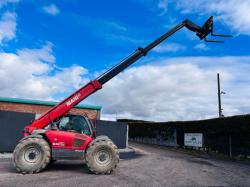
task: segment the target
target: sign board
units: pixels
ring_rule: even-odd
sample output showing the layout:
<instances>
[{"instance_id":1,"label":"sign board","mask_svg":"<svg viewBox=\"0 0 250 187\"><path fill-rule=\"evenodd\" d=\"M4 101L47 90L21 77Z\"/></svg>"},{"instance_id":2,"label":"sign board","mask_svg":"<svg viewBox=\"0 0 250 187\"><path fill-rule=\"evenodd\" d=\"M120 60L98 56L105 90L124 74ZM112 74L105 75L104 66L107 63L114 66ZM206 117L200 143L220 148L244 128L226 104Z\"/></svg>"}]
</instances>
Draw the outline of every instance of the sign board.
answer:
<instances>
[{"instance_id":1,"label":"sign board","mask_svg":"<svg viewBox=\"0 0 250 187\"><path fill-rule=\"evenodd\" d=\"M202 147L203 145L203 134L201 133L184 133L184 145L187 146L198 147Z\"/></svg>"}]
</instances>

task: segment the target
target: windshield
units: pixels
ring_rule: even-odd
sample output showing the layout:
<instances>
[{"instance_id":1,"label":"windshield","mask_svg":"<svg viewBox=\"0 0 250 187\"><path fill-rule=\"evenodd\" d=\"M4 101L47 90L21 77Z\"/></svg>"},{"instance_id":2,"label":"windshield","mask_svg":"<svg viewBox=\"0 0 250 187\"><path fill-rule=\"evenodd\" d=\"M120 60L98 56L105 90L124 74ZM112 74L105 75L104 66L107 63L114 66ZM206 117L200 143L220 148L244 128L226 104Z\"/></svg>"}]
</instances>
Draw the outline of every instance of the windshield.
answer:
<instances>
[{"instance_id":1,"label":"windshield","mask_svg":"<svg viewBox=\"0 0 250 187\"><path fill-rule=\"evenodd\" d=\"M61 119L58 125L59 130L68 131L74 131L82 134L91 135L92 133L87 121L86 120L84 117L80 116L75 116L71 115L73 116L66 116Z\"/></svg>"}]
</instances>

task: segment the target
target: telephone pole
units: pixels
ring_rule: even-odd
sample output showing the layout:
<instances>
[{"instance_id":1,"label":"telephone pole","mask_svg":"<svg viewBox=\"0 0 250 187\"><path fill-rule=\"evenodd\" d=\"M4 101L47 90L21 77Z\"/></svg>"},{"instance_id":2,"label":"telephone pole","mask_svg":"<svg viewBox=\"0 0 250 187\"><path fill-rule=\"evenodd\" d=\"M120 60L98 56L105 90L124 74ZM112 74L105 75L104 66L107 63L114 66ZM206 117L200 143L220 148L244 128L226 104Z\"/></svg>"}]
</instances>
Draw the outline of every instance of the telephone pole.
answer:
<instances>
[{"instance_id":1,"label":"telephone pole","mask_svg":"<svg viewBox=\"0 0 250 187\"><path fill-rule=\"evenodd\" d=\"M218 72L217 74L217 78L218 92L218 107L219 117L224 117L223 113L222 115L222 110L223 110L221 106L221 94L225 94L225 92L221 91L220 88L220 76Z\"/></svg>"}]
</instances>

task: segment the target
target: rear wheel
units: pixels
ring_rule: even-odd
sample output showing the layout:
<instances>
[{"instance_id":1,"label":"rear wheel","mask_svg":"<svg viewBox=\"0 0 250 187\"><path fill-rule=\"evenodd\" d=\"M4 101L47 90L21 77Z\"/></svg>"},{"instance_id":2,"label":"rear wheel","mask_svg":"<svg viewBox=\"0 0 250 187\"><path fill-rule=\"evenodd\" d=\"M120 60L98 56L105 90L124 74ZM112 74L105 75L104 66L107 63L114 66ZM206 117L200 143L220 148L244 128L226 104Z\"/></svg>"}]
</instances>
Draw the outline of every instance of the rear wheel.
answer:
<instances>
[{"instance_id":1,"label":"rear wheel","mask_svg":"<svg viewBox=\"0 0 250 187\"><path fill-rule=\"evenodd\" d=\"M109 138L105 137L99 138L97 137L94 141L90 143L89 147L87 149L85 159L86 159L86 163L88 167L93 173L98 174L109 174L114 171L115 167L116 168L119 161L119 155L117 147L115 145Z\"/></svg>"},{"instance_id":2,"label":"rear wheel","mask_svg":"<svg viewBox=\"0 0 250 187\"><path fill-rule=\"evenodd\" d=\"M50 161L51 157L51 150L49 145L47 141L41 138L29 138L22 140L16 147L13 153L14 164L18 172L24 173L37 173L41 171L46 168Z\"/></svg>"}]
</instances>

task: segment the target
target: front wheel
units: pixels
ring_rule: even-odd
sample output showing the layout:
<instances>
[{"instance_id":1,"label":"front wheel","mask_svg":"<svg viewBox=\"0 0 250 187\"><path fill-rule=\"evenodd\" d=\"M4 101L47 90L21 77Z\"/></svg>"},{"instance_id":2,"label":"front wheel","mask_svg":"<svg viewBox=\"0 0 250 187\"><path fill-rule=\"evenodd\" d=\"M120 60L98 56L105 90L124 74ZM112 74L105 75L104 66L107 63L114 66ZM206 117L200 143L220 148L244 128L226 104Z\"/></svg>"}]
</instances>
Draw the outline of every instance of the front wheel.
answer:
<instances>
[{"instance_id":1,"label":"front wheel","mask_svg":"<svg viewBox=\"0 0 250 187\"><path fill-rule=\"evenodd\" d=\"M119 155L118 150L115 144L108 138L97 138L91 142L87 149L85 157L87 166L90 170L91 171L96 174L109 174L115 170L119 161Z\"/></svg>"},{"instance_id":2,"label":"front wheel","mask_svg":"<svg viewBox=\"0 0 250 187\"><path fill-rule=\"evenodd\" d=\"M41 138L28 138L23 140L16 146L16 147L13 153L13 156L14 164L18 172L20 172L24 174L27 173L37 173L41 171L46 168L50 161L51 157L51 150L49 145L47 141Z\"/></svg>"}]
</instances>

